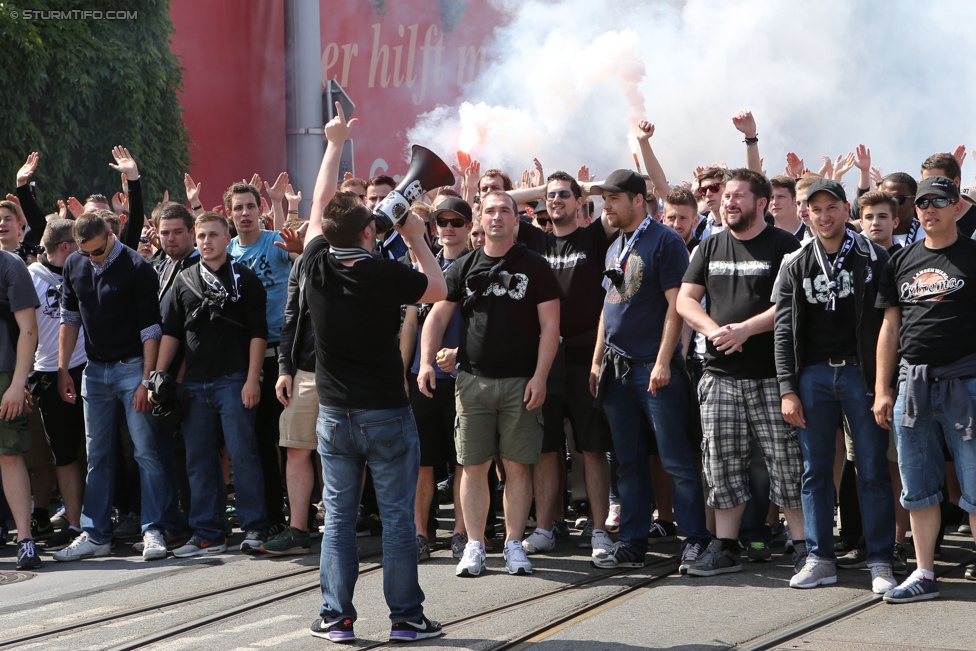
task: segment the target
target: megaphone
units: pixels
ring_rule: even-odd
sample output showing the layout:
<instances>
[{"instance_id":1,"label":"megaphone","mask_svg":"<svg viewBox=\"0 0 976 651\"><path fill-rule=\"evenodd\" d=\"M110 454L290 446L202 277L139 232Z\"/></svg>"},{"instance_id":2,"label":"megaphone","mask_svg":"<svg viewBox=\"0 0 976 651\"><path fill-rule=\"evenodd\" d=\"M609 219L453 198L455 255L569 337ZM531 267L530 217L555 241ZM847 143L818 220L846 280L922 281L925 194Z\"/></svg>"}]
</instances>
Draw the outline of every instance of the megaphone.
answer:
<instances>
[{"instance_id":1,"label":"megaphone","mask_svg":"<svg viewBox=\"0 0 976 651\"><path fill-rule=\"evenodd\" d=\"M427 191L437 187L454 185L455 181L454 173L438 156L428 149L419 145L413 145L411 162L407 172L397 187L375 207L373 214L378 234L387 232L395 225L400 225L407 217L411 203L419 199Z\"/></svg>"}]
</instances>

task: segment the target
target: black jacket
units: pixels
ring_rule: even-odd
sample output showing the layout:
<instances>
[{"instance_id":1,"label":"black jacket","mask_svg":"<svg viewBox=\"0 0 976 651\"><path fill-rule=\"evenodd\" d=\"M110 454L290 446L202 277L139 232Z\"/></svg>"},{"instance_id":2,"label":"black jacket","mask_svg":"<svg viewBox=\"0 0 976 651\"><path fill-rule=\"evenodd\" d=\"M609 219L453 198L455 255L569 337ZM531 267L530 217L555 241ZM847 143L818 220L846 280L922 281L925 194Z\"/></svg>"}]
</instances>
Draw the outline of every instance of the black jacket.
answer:
<instances>
[{"instance_id":1,"label":"black jacket","mask_svg":"<svg viewBox=\"0 0 976 651\"><path fill-rule=\"evenodd\" d=\"M815 238L807 238L799 249L785 257L774 285L773 298L776 304L774 323L775 362L781 395L798 392L798 375L803 354L803 343L802 329L805 325L806 300L804 294L803 279L819 268L814 249ZM876 351L878 337L884 312L874 307L881 273L889 257L885 250L858 233L854 233L856 243L848 255L847 264L853 278L857 319L856 339L863 380L869 395L873 395L876 372Z\"/></svg>"}]
</instances>

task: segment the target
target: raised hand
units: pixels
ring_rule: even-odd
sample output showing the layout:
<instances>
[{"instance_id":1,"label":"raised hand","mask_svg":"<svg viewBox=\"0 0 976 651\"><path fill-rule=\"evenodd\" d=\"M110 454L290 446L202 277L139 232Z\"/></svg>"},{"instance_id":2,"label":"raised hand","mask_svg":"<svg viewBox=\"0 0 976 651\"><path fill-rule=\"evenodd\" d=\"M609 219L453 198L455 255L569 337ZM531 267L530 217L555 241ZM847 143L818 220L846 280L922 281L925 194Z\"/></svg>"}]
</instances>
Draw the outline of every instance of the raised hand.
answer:
<instances>
[{"instance_id":1,"label":"raised hand","mask_svg":"<svg viewBox=\"0 0 976 651\"><path fill-rule=\"evenodd\" d=\"M58 215L59 213L59 218L63 219L67 219L68 215L68 209L64 201L59 199L57 203L59 208Z\"/></svg>"},{"instance_id":2,"label":"raised hand","mask_svg":"<svg viewBox=\"0 0 976 651\"><path fill-rule=\"evenodd\" d=\"M853 151L845 155L839 155L834 163L834 170L833 177L835 180L839 180L854 166L855 160L855 155Z\"/></svg>"},{"instance_id":3,"label":"raised hand","mask_svg":"<svg viewBox=\"0 0 976 651\"><path fill-rule=\"evenodd\" d=\"M786 166L785 170L787 175L793 178L799 178L804 174L805 166L803 159L798 157L794 152L788 152L786 156Z\"/></svg>"},{"instance_id":4,"label":"raised hand","mask_svg":"<svg viewBox=\"0 0 976 651\"><path fill-rule=\"evenodd\" d=\"M282 241L275 241L274 245L291 253L300 254L304 251L303 236L296 229L284 228L279 231Z\"/></svg>"},{"instance_id":5,"label":"raised hand","mask_svg":"<svg viewBox=\"0 0 976 651\"><path fill-rule=\"evenodd\" d=\"M875 167L871 167L871 179L876 187L880 186L883 178L882 169L879 165Z\"/></svg>"},{"instance_id":6,"label":"raised hand","mask_svg":"<svg viewBox=\"0 0 976 651\"><path fill-rule=\"evenodd\" d=\"M744 134L745 138L754 138L757 134L757 128L756 123L751 111L741 111L732 117L733 124L737 130Z\"/></svg>"},{"instance_id":7,"label":"raised hand","mask_svg":"<svg viewBox=\"0 0 976 651\"><path fill-rule=\"evenodd\" d=\"M76 219L81 216L84 212L84 205L75 197L72 196L68 198L67 207L70 212Z\"/></svg>"},{"instance_id":8,"label":"raised hand","mask_svg":"<svg viewBox=\"0 0 976 651\"><path fill-rule=\"evenodd\" d=\"M966 150L966 146L963 144L959 144L955 149L952 154L959 164L960 167L962 167L965 160L967 154Z\"/></svg>"},{"instance_id":9,"label":"raised hand","mask_svg":"<svg viewBox=\"0 0 976 651\"><path fill-rule=\"evenodd\" d=\"M187 172L184 175L184 185L187 198L191 206L201 206L200 197L200 192L202 183L195 183L191 176Z\"/></svg>"},{"instance_id":10,"label":"raised hand","mask_svg":"<svg viewBox=\"0 0 976 651\"><path fill-rule=\"evenodd\" d=\"M130 154L127 148L120 146L115 146L112 151L112 155L115 160L115 164L109 164L113 169L122 173L130 180L135 180L139 179L139 170L135 160Z\"/></svg>"},{"instance_id":11,"label":"raised hand","mask_svg":"<svg viewBox=\"0 0 976 651\"><path fill-rule=\"evenodd\" d=\"M595 175L591 175L589 168L585 164L580 166L577 172L577 180L581 182L591 182L596 180Z\"/></svg>"},{"instance_id":12,"label":"raised hand","mask_svg":"<svg viewBox=\"0 0 976 651\"><path fill-rule=\"evenodd\" d=\"M118 192L113 195L112 199L112 203L113 209L116 214L120 214L127 211L127 198L120 192Z\"/></svg>"},{"instance_id":13,"label":"raised hand","mask_svg":"<svg viewBox=\"0 0 976 651\"><path fill-rule=\"evenodd\" d=\"M833 163L829 156L825 155L821 156L822 164L817 174L827 179L832 178L833 167Z\"/></svg>"},{"instance_id":14,"label":"raised hand","mask_svg":"<svg viewBox=\"0 0 976 651\"><path fill-rule=\"evenodd\" d=\"M855 155L854 166L863 171L870 171L871 165L871 156L870 149L863 144L859 144L855 151Z\"/></svg>"},{"instance_id":15,"label":"raised hand","mask_svg":"<svg viewBox=\"0 0 976 651\"><path fill-rule=\"evenodd\" d=\"M261 178L258 173L254 173L249 183L249 185L253 186L260 192L262 188L263 183ZM246 179L242 179L242 181L247 182Z\"/></svg>"},{"instance_id":16,"label":"raised hand","mask_svg":"<svg viewBox=\"0 0 976 651\"><path fill-rule=\"evenodd\" d=\"M644 141L648 141L653 135L655 131L655 125L647 120L646 119L640 121L637 126L639 132L637 135L637 139L639 142Z\"/></svg>"},{"instance_id":17,"label":"raised hand","mask_svg":"<svg viewBox=\"0 0 976 651\"><path fill-rule=\"evenodd\" d=\"M284 200L286 192L286 187L289 181L289 177L287 172L281 172L278 176L274 184L270 186L265 181L264 186L272 202L281 202Z\"/></svg>"},{"instance_id":18,"label":"raised hand","mask_svg":"<svg viewBox=\"0 0 976 651\"><path fill-rule=\"evenodd\" d=\"M261 215L270 214L272 210L265 197L261 196Z\"/></svg>"},{"instance_id":19,"label":"raised hand","mask_svg":"<svg viewBox=\"0 0 976 651\"><path fill-rule=\"evenodd\" d=\"M325 130L327 139L330 145L341 147L349 135L353 126L358 122L358 118L353 118L347 121L343 110L339 102L335 102L336 110L336 116L325 125Z\"/></svg>"},{"instance_id":20,"label":"raised hand","mask_svg":"<svg viewBox=\"0 0 976 651\"><path fill-rule=\"evenodd\" d=\"M31 152L28 156L26 162L21 166L16 175L17 187L19 187L27 184L35 172L37 168L39 160L39 156L38 152Z\"/></svg>"},{"instance_id":21,"label":"raised hand","mask_svg":"<svg viewBox=\"0 0 976 651\"><path fill-rule=\"evenodd\" d=\"M301 191L295 192L291 184L290 183L286 185L285 194L285 199L288 203L288 210L296 210L302 199L302 195Z\"/></svg>"},{"instance_id":22,"label":"raised hand","mask_svg":"<svg viewBox=\"0 0 976 651\"><path fill-rule=\"evenodd\" d=\"M538 158L534 158L533 161L535 168L530 174L532 187L542 186L545 178L542 165Z\"/></svg>"}]
</instances>

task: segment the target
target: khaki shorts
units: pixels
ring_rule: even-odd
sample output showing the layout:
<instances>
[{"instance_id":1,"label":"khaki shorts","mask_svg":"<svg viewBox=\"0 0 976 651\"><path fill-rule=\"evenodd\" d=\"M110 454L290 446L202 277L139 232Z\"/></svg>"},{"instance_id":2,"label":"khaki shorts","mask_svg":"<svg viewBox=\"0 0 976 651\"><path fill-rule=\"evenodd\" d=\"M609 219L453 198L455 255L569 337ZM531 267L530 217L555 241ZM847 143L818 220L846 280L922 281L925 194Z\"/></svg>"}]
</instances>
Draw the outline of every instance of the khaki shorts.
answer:
<instances>
[{"instance_id":1,"label":"khaki shorts","mask_svg":"<svg viewBox=\"0 0 976 651\"><path fill-rule=\"evenodd\" d=\"M516 463L535 464L540 458L544 428L541 408L527 412L523 399L528 378L487 378L466 373L461 371L456 382L456 400L457 418L455 430L455 440L458 463L463 466L479 465L493 459L499 451L502 458Z\"/></svg>"},{"instance_id":2,"label":"khaki shorts","mask_svg":"<svg viewBox=\"0 0 976 651\"><path fill-rule=\"evenodd\" d=\"M10 421L0 419L0 455L15 456L26 456L31 445L31 432L26 412L22 412L21 415ZM12 377L12 372L1 372L0 377L0 396L9 388ZM43 439L43 429L41 437Z\"/></svg>"},{"instance_id":3,"label":"khaki shorts","mask_svg":"<svg viewBox=\"0 0 976 651\"><path fill-rule=\"evenodd\" d=\"M314 372L309 372L298 370L293 378L292 397L287 408L282 412L279 421L279 446L283 447L313 450L317 448L316 424L319 407Z\"/></svg>"}]
</instances>

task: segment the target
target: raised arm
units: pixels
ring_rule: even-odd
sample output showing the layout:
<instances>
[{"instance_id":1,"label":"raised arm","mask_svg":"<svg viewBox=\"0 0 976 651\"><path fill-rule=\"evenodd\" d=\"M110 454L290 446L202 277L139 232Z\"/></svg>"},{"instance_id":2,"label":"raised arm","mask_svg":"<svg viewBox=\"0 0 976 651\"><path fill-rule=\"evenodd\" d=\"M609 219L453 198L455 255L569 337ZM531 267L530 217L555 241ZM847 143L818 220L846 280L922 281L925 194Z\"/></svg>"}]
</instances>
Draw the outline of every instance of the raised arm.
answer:
<instances>
[{"instance_id":1,"label":"raised arm","mask_svg":"<svg viewBox=\"0 0 976 651\"><path fill-rule=\"evenodd\" d=\"M283 204L289 179L287 172L281 172L273 185L268 185L266 181L264 185L271 202L274 220L273 229L279 231L283 228L286 220L285 210Z\"/></svg>"},{"instance_id":2,"label":"raised arm","mask_svg":"<svg viewBox=\"0 0 976 651\"><path fill-rule=\"evenodd\" d=\"M23 166L18 170L16 180L16 195L25 218L30 229L32 242L36 244L40 242L42 233L46 226L44 214L37 202L30 187L29 182L37 168L40 155L36 152L32 152Z\"/></svg>"},{"instance_id":3,"label":"raised arm","mask_svg":"<svg viewBox=\"0 0 976 651\"><path fill-rule=\"evenodd\" d=\"M341 105L336 101L336 116L325 125L325 131L328 142L314 188L308 227L305 236L305 244L322 233L322 218L325 207L335 194L336 186L343 145L354 125L358 122L358 118L353 118L347 122Z\"/></svg>"},{"instance_id":4,"label":"raised arm","mask_svg":"<svg viewBox=\"0 0 976 651\"><path fill-rule=\"evenodd\" d=\"M758 137L756 123L751 111L741 111L732 118L735 128L743 134L745 138L747 168L763 174L762 163L758 145Z\"/></svg>"},{"instance_id":5,"label":"raised arm","mask_svg":"<svg viewBox=\"0 0 976 651\"><path fill-rule=\"evenodd\" d=\"M653 186L658 192L662 199L666 196L669 190L669 184L665 173L650 145L650 140L655 131L655 125L646 120L641 120L638 124L638 131L637 139L642 158L645 168Z\"/></svg>"},{"instance_id":6,"label":"raised arm","mask_svg":"<svg viewBox=\"0 0 976 651\"><path fill-rule=\"evenodd\" d=\"M145 219L143 195L140 180L140 173L136 162L126 147L117 146L111 151L116 164L109 164L112 168L126 175L129 187L129 200L130 214L123 227L120 239L123 244L135 250L138 249Z\"/></svg>"}]
</instances>

